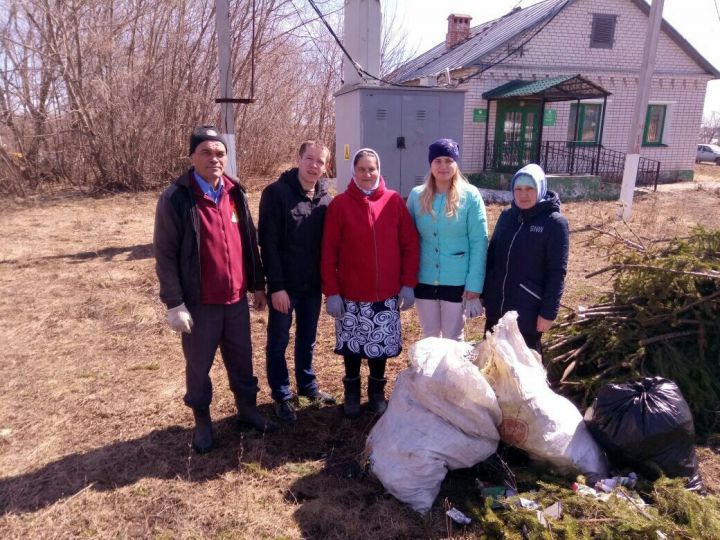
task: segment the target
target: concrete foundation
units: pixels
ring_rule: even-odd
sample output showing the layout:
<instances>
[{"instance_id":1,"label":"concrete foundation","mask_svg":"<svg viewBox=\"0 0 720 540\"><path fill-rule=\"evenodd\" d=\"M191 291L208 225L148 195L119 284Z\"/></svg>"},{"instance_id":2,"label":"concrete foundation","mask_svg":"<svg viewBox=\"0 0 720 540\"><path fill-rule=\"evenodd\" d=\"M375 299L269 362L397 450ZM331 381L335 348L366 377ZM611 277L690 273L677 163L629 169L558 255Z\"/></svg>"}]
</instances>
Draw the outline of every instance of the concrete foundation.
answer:
<instances>
[{"instance_id":1,"label":"concrete foundation","mask_svg":"<svg viewBox=\"0 0 720 540\"><path fill-rule=\"evenodd\" d=\"M574 200L613 200L619 197L620 185L604 183L599 176L589 175L568 176L554 175L547 175L548 189L558 193L561 199L565 201ZM509 173L493 172L470 174L467 178L475 185L480 188L500 190L508 190L513 175Z\"/></svg>"}]
</instances>

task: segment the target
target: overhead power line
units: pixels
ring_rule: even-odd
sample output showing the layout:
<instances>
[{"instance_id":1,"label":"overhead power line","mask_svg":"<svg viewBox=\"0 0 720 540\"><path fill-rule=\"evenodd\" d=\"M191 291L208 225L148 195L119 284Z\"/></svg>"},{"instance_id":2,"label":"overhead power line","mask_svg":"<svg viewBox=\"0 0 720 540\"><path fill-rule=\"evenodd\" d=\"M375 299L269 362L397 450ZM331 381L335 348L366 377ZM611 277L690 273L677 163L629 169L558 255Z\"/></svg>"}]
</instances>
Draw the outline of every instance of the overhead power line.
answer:
<instances>
[{"instance_id":1,"label":"overhead power line","mask_svg":"<svg viewBox=\"0 0 720 540\"><path fill-rule=\"evenodd\" d=\"M362 68L352 57L327 21L322 13L314 1L315 0L307 0L311 6L316 12L321 20L345 55L352 64L355 69L360 76L364 79L363 74L364 70Z\"/></svg>"},{"instance_id":2,"label":"overhead power line","mask_svg":"<svg viewBox=\"0 0 720 540\"><path fill-rule=\"evenodd\" d=\"M399 84L374 75L368 72L357 62L353 58L344 46L335 32L326 20L324 15L313 0L308 0L309 3L341 49L343 53L349 60L360 77L364 80L368 77L377 81L396 87L411 87L416 88L429 86ZM480 75L484 72L500 64L515 54L543 30L557 15L562 9L557 9L534 33L500 59L488 65L478 69L477 71L465 77L459 78L457 84L463 83ZM498 19L491 26L515 12L520 6L524 0L519 0L510 11ZM481 32L482 35L488 30L487 29Z\"/></svg>"},{"instance_id":3,"label":"overhead power line","mask_svg":"<svg viewBox=\"0 0 720 540\"><path fill-rule=\"evenodd\" d=\"M366 77L396 87L407 87L411 85L399 84L382 78L370 73L366 70L356 61L352 57L346 49L335 32L326 20L325 17L313 0L308 0L309 3L313 8L345 55L351 63L358 74L366 82ZM420 86L414 85L412 86L416 88Z\"/></svg>"},{"instance_id":4,"label":"overhead power line","mask_svg":"<svg viewBox=\"0 0 720 540\"><path fill-rule=\"evenodd\" d=\"M477 77L486 71L502 63L522 49L528 43L541 32L544 28L548 26L561 11L563 7L560 7L538 28L526 39L519 44L498 60L480 68L471 74L458 80L458 84L462 83ZM515 7L510 13L506 14L503 18L510 14L519 6L520 2Z\"/></svg>"}]
</instances>

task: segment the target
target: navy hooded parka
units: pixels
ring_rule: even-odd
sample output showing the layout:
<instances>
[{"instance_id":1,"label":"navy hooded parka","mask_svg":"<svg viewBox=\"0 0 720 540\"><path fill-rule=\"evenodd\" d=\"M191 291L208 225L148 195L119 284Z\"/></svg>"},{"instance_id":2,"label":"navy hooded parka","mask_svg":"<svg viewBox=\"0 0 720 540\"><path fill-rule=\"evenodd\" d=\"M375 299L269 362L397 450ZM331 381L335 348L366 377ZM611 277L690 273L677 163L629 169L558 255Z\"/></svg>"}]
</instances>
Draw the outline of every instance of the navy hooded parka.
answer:
<instances>
[{"instance_id":1,"label":"navy hooded parka","mask_svg":"<svg viewBox=\"0 0 720 540\"><path fill-rule=\"evenodd\" d=\"M503 211L499 217L489 244L483 298L488 322L495 324L507 311L517 310L519 330L524 334L535 335L538 314L548 320L554 320L557 316L563 291L569 251L569 232L567 220L560 212L560 199L553 191L547 191L544 198L530 209L520 210L513 201L510 208Z\"/></svg>"}]
</instances>

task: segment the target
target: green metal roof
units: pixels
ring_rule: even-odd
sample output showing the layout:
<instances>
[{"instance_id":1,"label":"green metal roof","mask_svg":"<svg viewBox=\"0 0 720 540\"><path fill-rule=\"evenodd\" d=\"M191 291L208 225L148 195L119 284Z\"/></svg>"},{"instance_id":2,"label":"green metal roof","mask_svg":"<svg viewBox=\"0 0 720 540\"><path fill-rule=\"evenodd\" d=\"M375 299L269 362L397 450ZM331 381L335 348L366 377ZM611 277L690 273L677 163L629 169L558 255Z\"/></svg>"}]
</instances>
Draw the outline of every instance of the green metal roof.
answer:
<instances>
[{"instance_id":1,"label":"green metal roof","mask_svg":"<svg viewBox=\"0 0 720 540\"><path fill-rule=\"evenodd\" d=\"M564 75L555 77L530 81L524 80L513 80L486 92L481 96L487 100L492 100L518 98L549 101L566 101L604 97L610 95L608 91L584 78L579 75Z\"/></svg>"}]
</instances>

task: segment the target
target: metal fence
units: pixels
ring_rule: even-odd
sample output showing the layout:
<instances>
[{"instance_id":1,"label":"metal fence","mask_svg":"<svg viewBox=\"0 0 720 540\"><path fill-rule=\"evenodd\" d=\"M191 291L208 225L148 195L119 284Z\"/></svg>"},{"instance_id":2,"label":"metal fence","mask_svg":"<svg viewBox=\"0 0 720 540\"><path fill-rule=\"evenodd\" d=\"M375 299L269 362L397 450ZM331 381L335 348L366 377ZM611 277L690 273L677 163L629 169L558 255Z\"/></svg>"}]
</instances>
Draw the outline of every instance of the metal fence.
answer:
<instances>
[{"instance_id":1,"label":"metal fence","mask_svg":"<svg viewBox=\"0 0 720 540\"><path fill-rule=\"evenodd\" d=\"M500 142L486 141L484 170L509 171L513 172L529 163L538 163L547 174L578 175L591 175L600 176L603 182L621 184L624 168L626 154L597 145L592 146L564 141L542 141L539 146L533 142L520 143L507 141ZM636 185L653 186L656 190L661 162L641 157L639 161Z\"/></svg>"}]
</instances>

